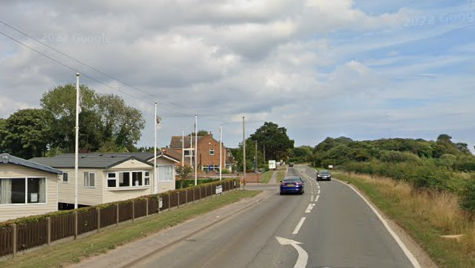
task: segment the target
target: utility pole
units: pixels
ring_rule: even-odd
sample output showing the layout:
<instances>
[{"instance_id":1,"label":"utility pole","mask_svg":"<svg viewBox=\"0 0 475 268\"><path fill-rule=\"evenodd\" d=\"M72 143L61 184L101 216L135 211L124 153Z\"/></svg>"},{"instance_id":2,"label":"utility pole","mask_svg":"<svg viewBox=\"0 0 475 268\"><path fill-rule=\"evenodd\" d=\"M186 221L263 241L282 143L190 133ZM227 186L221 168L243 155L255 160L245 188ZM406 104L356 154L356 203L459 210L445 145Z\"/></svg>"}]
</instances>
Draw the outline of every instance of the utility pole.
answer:
<instances>
[{"instance_id":1,"label":"utility pole","mask_svg":"<svg viewBox=\"0 0 475 268\"><path fill-rule=\"evenodd\" d=\"M245 131L245 118L243 115L243 187L245 190L246 182L246 148Z\"/></svg>"},{"instance_id":2,"label":"utility pole","mask_svg":"<svg viewBox=\"0 0 475 268\"><path fill-rule=\"evenodd\" d=\"M220 124L220 150L219 148L220 152L220 158L219 163L220 161L219 168L219 179L221 182L222 178L222 161L223 163L222 158L223 158L222 153L222 124Z\"/></svg>"},{"instance_id":3,"label":"utility pole","mask_svg":"<svg viewBox=\"0 0 475 268\"><path fill-rule=\"evenodd\" d=\"M197 184L197 154L198 149L197 144L198 136L197 118L197 114L195 114L195 187Z\"/></svg>"},{"instance_id":4,"label":"utility pole","mask_svg":"<svg viewBox=\"0 0 475 268\"><path fill-rule=\"evenodd\" d=\"M190 167L193 167L193 156L194 152L193 145L193 136L191 132L190 134L190 148L188 156L189 156L190 160Z\"/></svg>"},{"instance_id":5,"label":"utility pole","mask_svg":"<svg viewBox=\"0 0 475 268\"><path fill-rule=\"evenodd\" d=\"M155 102L154 105L154 174L154 182L153 193L156 194L158 193L158 184L157 169L157 165L156 161L157 157L157 102Z\"/></svg>"},{"instance_id":6,"label":"utility pole","mask_svg":"<svg viewBox=\"0 0 475 268\"><path fill-rule=\"evenodd\" d=\"M255 144L255 173L257 173L258 169L258 165L257 150L257 145L258 141L256 139Z\"/></svg>"},{"instance_id":7,"label":"utility pole","mask_svg":"<svg viewBox=\"0 0 475 268\"><path fill-rule=\"evenodd\" d=\"M76 75L76 103L75 134L75 196L74 209L78 209L78 184L79 178L78 163L79 159L78 155L79 147L79 116L80 108L79 104L80 100L80 95L79 78L80 74L78 72Z\"/></svg>"},{"instance_id":8,"label":"utility pole","mask_svg":"<svg viewBox=\"0 0 475 268\"><path fill-rule=\"evenodd\" d=\"M185 143L184 139L185 135L184 137L184 129L182 129L182 158L181 165L183 168L185 160L184 153L184 141Z\"/></svg>"}]
</instances>

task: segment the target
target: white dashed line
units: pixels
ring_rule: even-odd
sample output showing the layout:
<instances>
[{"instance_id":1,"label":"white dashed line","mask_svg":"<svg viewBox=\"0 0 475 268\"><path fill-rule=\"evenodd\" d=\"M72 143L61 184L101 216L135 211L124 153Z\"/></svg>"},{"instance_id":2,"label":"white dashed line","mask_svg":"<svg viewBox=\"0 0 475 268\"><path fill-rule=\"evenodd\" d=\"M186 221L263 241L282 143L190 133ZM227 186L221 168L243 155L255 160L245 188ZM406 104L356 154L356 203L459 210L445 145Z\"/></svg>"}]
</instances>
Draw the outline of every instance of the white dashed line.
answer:
<instances>
[{"instance_id":1,"label":"white dashed line","mask_svg":"<svg viewBox=\"0 0 475 268\"><path fill-rule=\"evenodd\" d=\"M298 233L304 222L306 218L307 217L302 217L301 219L294 230L292 234L298 234Z\"/></svg>"},{"instance_id":2,"label":"white dashed line","mask_svg":"<svg viewBox=\"0 0 475 268\"><path fill-rule=\"evenodd\" d=\"M315 204L309 204L305 212L306 213L311 213L312 209L314 208Z\"/></svg>"}]
</instances>

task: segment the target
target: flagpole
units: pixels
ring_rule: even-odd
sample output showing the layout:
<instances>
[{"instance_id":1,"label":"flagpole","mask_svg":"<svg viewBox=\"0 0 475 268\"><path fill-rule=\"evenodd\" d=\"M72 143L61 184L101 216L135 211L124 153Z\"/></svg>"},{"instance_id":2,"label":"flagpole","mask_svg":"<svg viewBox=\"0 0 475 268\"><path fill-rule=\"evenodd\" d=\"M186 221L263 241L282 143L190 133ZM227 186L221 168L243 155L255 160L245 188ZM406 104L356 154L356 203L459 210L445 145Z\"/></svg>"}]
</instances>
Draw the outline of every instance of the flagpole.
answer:
<instances>
[{"instance_id":1,"label":"flagpole","mask_svg":"<svg viewBox=\"0 0 475 268\"><path fill-rule=\"evenodd\" d=\"M157 102L155 102L154 107L155 114L154 115L154 184L153 193L156 194L158 193L158 186L157 167Z\"/></svg>"},{"instance_id":2,"label":"flagpole","mask_svg":"<svg viewBox=\"0 0 475 268\"><path fill-rule=\"evenodd\" d=\"M219 175L219 179L221 182L222 178L222 124L220 124L220 158Z\"/></svg>"},{"instance_id":3,"label":"flagpole","mask_svg":"<svg viewBox=\"0 0 475 268\"><path fill-rule=\"evenodd\" d=\"M195 114L195 187L197 184L197 153L198 149L197 144L198 135L197 118L197 114Z\"/></svg>"},{"instance_id":4,"label":"flagpole","mask_svg":"<svg viewBox=\"0 0 475 268\"><path fill-rule=\"evenodd\" d=\"M79 179L78 162L79 156L78 158L79 144L79 103L80 97L79 78L80 74L78 72L76 75L76 108L75 129L75 192L74 209L78 209L78 183Z\"/></svg>"}]
</instances>

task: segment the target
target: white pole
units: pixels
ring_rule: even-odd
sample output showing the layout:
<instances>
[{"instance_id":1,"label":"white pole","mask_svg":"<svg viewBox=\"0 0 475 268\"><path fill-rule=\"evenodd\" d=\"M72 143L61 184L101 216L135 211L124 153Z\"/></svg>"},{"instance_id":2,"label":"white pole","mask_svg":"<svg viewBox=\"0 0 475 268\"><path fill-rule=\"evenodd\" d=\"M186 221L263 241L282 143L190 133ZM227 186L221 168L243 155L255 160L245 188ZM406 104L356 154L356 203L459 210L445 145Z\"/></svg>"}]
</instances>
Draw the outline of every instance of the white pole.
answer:
<instances>
[{"instance_id":1,"label":"white pole","mask_svg":"<svg viewBox=\"0 0 475 268\"><path fill-rule=\"evenodd\" d=\"M246 147L245 130L245 118L243 115L243 179L244 189L246 185Z\"/></svg>"},{"instance_id":2,"label":"white pole","mask_svg":"<svg viewBox=\"0 0 475 268\"><path fill-rule=\"evenodd\" d=\"M195 187L197 184L197 153L198 149L197 144L198 135L197 119L197 115L195 115Z\"/></svg>"},{"instance_id":3,"label":"white pole","mask_svg":"<svg viewBox=\"0 0 475 268\"><path fill-rule=\"evenodd\" d=\"M220 139L219 137L220 141L220 158L219 175L219 179L221 182L222 178L222 124L220 124Z\"/></svg>"},{"instance_id":4,"label":"white pole","mask_svg":"<svg viewBox=\"0 0 475 268\"><path fill-rule=\"evenodd\" d=\"M193 151L194 153L193 148L193 137L191 132L190 135L190 146L189 155L188 155L190 159L190 167L193 167L193 162L192 164L193 158L193 153L194 155Z\"/></svg>"},{"instance_id":5,"label":"white pole","mask_svg":"<svg viewBox=\"0 0 475 268\"><path fill-rule=\"evenodd\" d=\"M183 168L185 160L184 155L184 141L185 143L184 139L185 135L184 137L184 129L182 129L182 158L181 165Z\"/></svg>"},{"instance_id":6,"label":"white pole","mask_svg":"<svg viewBox=\"0 0 475 268\"><path fill-rule=\"evenodd\" d=\"M155 110L154 117L154 184L153 193L156 194L158 193L158 186L157 167L157 162L156 164L157 158L157 102L155 102L154 106Z\"/></svg>"},{"instance_id":7,"label":"white pole","mask_svg":"<svg viewBox=\"0 0 475 268\"><path fill-rule=\"evenodd\" d=\"M80 97L79 78L80 74L78 72L76 75L76 106L75 131L75 194L74 209L78 209L78 185L79 177L78 165L79 137L79 103Z\"/></svg>"}]
</instances>

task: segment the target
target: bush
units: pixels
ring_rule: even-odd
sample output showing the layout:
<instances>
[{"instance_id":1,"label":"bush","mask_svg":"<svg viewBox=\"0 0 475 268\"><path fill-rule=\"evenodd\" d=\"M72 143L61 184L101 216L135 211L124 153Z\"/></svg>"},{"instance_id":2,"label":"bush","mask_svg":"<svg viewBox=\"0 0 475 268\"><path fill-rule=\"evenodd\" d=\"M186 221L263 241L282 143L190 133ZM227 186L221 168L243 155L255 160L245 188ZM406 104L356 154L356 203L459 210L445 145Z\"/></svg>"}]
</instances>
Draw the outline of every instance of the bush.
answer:
<instances>
[{"instance_id":1,"label":"bush","mask_svg":"<svg viewBox=\"0 0 475 268\"><path fill-rule=\"evenodd\" d=\"M462 209L468 213L473 217L475 214L475 175L472 175L472 177L465 187L463 192L462 192L460 205Z\"/></svg>"}]
</instances>

